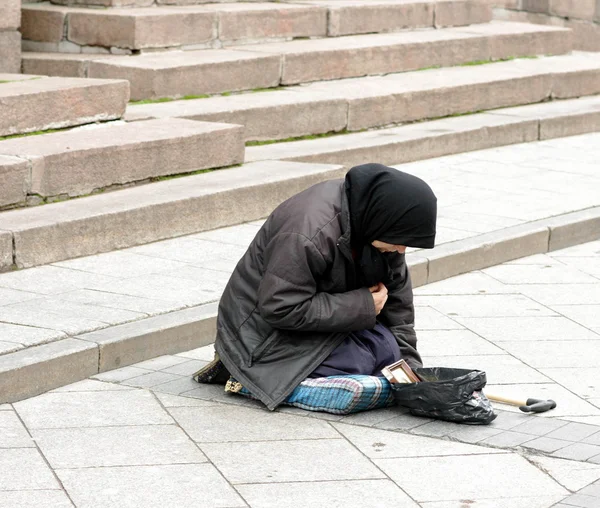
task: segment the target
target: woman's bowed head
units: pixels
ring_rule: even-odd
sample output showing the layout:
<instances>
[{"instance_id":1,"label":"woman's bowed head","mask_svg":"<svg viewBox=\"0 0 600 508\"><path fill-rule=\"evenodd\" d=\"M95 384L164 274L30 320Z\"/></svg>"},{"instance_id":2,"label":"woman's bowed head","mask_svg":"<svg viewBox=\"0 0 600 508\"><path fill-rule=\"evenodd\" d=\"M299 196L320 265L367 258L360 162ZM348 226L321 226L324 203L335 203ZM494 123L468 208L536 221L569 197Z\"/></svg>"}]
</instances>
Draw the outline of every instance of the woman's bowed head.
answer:
<instances>
[{"instance_id":1,"label":"woman's bowed head","mask_svg":"<svg viewBox=\"0 0 600 508\"><path fill-rule=\"evenodd\" d=\"M431 188L422 180L412 175L378 164L367 164L352 168L346 176L345 185L350 207L352 245L355 252L359 251L360 265L365 284L373 296L376 312L378 316L387 301L387 288L391 275L385 254L394 253L404 254L407 247L422 248L433 248L436 234L437 200Z\"/></svg>"},{"instance_id":2,"label":"woman's bowed head","mask_svg":"<svg viewBox=\"0 0 600 508\"><path fill-rule=\"evenodd\" d=\"M237 265L221 298L217 320L216 360L195 377L202 383L229 376L272 409L280 405L298 385L308 378L353 375L380 376L382 368L402 358L412 366L421 366L415 330L412 285L404 254L406 248L434 248L437 203L435 195L427 184L415 176L378 164L365 164L351 169L343 180L331 180L319 183L289 198L272 212Z\"/></svg>"}]
</instances>

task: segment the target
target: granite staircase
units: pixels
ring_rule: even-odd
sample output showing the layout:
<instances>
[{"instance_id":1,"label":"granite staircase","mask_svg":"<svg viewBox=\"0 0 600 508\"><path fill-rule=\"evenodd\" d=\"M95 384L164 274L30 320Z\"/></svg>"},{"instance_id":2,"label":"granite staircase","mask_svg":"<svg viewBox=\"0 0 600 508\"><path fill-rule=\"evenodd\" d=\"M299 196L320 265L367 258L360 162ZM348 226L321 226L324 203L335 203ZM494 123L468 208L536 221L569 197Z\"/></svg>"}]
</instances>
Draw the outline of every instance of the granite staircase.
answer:
<instances>
[{"instance_id":1,"label":"granite staircase","mask_svg":"<svg viewBox=\"0 0 600 508\"><path fill-rule=\"evenodd\" d=\"M30 267L35 269L0 274L0 309L5 305L0 332L0 402L19 400L97 373L211 343L214 339L217 291L259 223L217 232L211 230L263 218L284 199L319 181L341 177L351 165L372 161L393 165L482 149L600 131L600 54L574 51L573 32L568 28L492 19L491 0L301 0L277 2L205 2L190 0L57 0L22 4L23 51L20 75L15 48L18 0L10 0L8 14L0 7L0 58L9 39L11 64L0 68L0 141L0 273ZM597 207L582 204L574 211L445 243L429 254L411 253L408 261L415 286L518 257L560 248L596 238L600 219ZM184 277L194 278L194 299L184 301L177 292L190 290L186 281L145 275L148 266L163 262L161 250L180 252L182 259L210 260L210 269L190 268ZM99 283L94 271L124 272L134 253L113 251L135 246L152 254L134 272L144 281L124 280L129 295L119 294L114 277ZM168 306L147 308L155 291L172 300ZM67 291L77 293L68 304L41 298ZM103 258L72 259L106 252ZM229 235L223 246L210 241ZM206 231L200 237L174 238ZM436 176L434 164L424 172Z\"/></svg>"},{"instance_id":2,"label":"granite staircase","mask_svg":"<svg viewBox=\"0 0 600 508\"><path fill-rule=\"evenodd\" d=\"M371 160L394 164L497 146L595 131L600 123L600 59L597 53L574 52L570 29L492 20L492 4L483 0L318 0L243 3L159 2L132 0L62 0L51 3L26 3L22 5L23 75L6 77L0 89L7 113L0 121L0 172L5 181L0 194L0 270L28 267L137 245L261 218L286 197L318 181L341 176L352 165Z\"/></svg>"}]
</instances>

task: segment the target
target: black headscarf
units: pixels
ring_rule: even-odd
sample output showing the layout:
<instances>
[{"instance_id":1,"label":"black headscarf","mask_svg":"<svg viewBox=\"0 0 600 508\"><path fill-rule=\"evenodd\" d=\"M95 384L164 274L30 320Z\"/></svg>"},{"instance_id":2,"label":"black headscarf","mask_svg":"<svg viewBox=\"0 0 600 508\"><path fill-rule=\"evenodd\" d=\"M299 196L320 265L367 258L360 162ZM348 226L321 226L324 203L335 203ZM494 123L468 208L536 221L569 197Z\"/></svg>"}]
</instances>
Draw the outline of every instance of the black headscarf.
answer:
<instances>
[{"instance_id":1,"label":"black headscarf","mask_svg":"<svg viewBox=\"0 0 600 508\"><path fill-rule=\"evenodd\" d=\"M422 180L414 176L380 164L365 164L351 169L346 175L345 187L349 202L351 225L351 243L359 258L359 264L362 272L363 284L371 286L381 282L389 284L391 280L391 272L385 256L372 246L371 242L377 240L391 244L420 248L433 248L435 242L437 207L437 200L431 188Z\"/></svg>"}]
</instances>

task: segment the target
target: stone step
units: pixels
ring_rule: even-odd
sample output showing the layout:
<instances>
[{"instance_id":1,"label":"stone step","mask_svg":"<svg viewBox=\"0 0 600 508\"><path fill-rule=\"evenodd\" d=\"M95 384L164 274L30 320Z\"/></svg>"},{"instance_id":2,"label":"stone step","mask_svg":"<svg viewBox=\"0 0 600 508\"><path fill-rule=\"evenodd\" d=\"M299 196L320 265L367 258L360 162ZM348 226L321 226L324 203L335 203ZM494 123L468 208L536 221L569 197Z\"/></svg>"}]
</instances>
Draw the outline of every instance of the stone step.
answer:
<instances>
[{"instance_id":1,"label":"stone step","mask_svg":"<svg viewBox=\"0 0 600 508\"><path fill-rule=\"evenodd\" d=\"M126 79L130 81L132 100L152 99L247 90L308 82L402 72L437 66L461 65L468 62L497 60L512 57L567 53L572 49L571 32L567 29L520 23L494 22L461 28L434 29L387 34L373 34L239 46L228 49L153 53L136 56L24 53L23 58L23 70L28 73Z\"/></svg>"},{"instance_id":2,"label":"stone step","mask_svg":"<svg viewBox=\"0 0 600 508\"><path fill-rule=\"evenodd\" d=\"M56 197L76 197L115 185L121 185L145 180L149 178L187 173L199 170L229 166L242 163L244 159L243 126L218 123L209 123L173 118L153 120L135 124L123 122L91 126L63 132L0 141L0 155L16 157L27 164L24 178L19 182L15 175L22 171L22 164L14 165L12 158L4 167L0 158L0 168L13 175L14 189L3 186L0 190L0 205L20 205L27 199L34 205L39 198ZM18 196L17 189L25 191L25 195Z\"/></svg>"},{"instance_id":3,"label":"stone step","mask_svg":"<svg viewBox=\"0 0 600 508\"><path fill-rule=\"evenodd\" d=\"M378 77L368 77L331 81L255 94L241 94L229 96L128 106L125 120L174 117L241 124L245 126L246 141L260 141L284 139L345 130L354 131L393 124L546 101L551 98L561 99L600 94L600 59L597 54L580 53L562 56L508 61L481 66L469 66L402 73Z\"/></svg>"},{"instance_id":4,"label":"stone step","mask_svg":"<svg viewBox=\"0 0 600 508\"><path fill-rule=\"evenodd\" d=\"M399 3L395 0L354 0L310 1L297 3L248 3L208 4L196 6L164 6L133 9L127 8L115 8L102 10L56 6L48 3L24 5L22 11L23 19L21 28L25 50L45 52L121 51L144 50L155 48L218 47L247 42L304 37L320 37L397 31L405 29L468 25L489 22L492 17L491 7L477 0L417 1Z\"/></svg>"},{"instance_id":5,"label":"stone step","mask_svg":"<svg viewBox=\"0 0 600 508\"><path fill-rule=\"evenodd\" d=\"M20 73L21 63L20 57L21 53L21 36L18 31L20 24L20 0L3 0L0 3L0 73Z\"/></svg>"},{"instance_id":6,"label":"stone step","mask_svg":"<svg viewBox=\"0 0 600 508\"><path fill-rule=\"evenodd\" d=\"M124 114L126 105L129 99L129 84L122 80L113 80L62 78L14 74L0 74L0 103L3 111L0 117L0 136L4 136L81 125L94 122L118 119Z\"/></svg>"},{"instance_id":7,"label":"stone step","mask_svg":"<svg viewBox=\"0 0 600 508\"><path fill-rule=\"evenodd\" d=\"M487 148L581 134L600 130L600 97L560 101L517 107L390 128L316 139L247 147L246 161L285 160L303 162L318 162L343 165L346 169L368 161L376 161L383 164L396 164Z\"/></svg>"},{"instance_id":8,"label":"stone step","mask_svg":"<svg viewBox=\"0 0 600 508\"><path fill-rule=\"evenodd\" d=\"M477 0L413 0L400 1L396 0L284 0L291 3L324 6L328 7L328 36L335 36L374 33L393 32L406 29L437 27L463 26L488 22L492 20L492 12L491 5L485 1Z\"/></svg>"},{"instance_id":9,"label":"stone step","mask_svg":"<svg viewBox=\"0 0 600 508\"><path fill-rule=\"evenodd\" d=\"M239 223L264 217L283 200L318 182L343 175L340 166L294 163L273 161L248 164L234 168L159 182L42 206L0 212L0 233L10 232L12 236L12 254L2 252L0 259L12 256L12 263L19 267L28 267L142 244ZM0 237L0 246L10 249L8 242Z\"/></svg>"},{"instance_id":10,"label":"stone step","mask_svg":"<svg viewBox=\"0 0 600 508\"><path fill-rule=\"evenodd\" d=\"M384 130L336 136L318 140L276 144L246 149L247 160L254 161L240 167L160 182L48 205L0 213L0 259L5 263L0 269L9 270L13 265L23 268L133 246L262 218L284 199L317 182L342 176L348 167L368 161L395 164L505 145L578 134L600 130L600 97L560 101L428 122ZM289 160L311 162L307 164L295 163Z\"/></svg>"},{"instance_id":11,"label":"stone step","mask_svg":"<svg viewBox=\"0 0 600 508\"><path fill-rule=\"evenodd\" d=\"M25 51L82 52L93 48L97 51L124 50L145 50L155 48L218 47L246 40L251 41L300 37L325 37L327 33L327 10L326 6L299 5L272 3L254 3L210 4L201 6L173 7L121 8L100 10L80 8L62 7L45 3L24 5L22 10L24 47Z\"/></svg>"}]
</instances>

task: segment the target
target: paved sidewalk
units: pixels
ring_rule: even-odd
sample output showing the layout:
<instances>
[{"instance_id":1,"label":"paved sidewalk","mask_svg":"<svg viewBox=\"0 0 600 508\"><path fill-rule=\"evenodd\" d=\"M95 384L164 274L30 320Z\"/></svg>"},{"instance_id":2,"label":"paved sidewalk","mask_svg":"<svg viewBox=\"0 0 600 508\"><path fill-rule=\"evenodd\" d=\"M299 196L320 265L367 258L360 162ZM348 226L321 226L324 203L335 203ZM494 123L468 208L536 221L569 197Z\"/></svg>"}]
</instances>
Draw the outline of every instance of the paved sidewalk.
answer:
<instances>
[{"instance_id":1,"label":"paved sidewalk","mask_svg":"<svg viewBox=\"0 0 600 508\"><path fill-rule=\"evenodd\" d=\"M0 275L0 355L79 334L211 302L217 301L235 265L260 227L260 221L104 254L82 258ZM431 184L439 198L438 245L565 213L600 205L598 162L600 158L600 133L493 149L402 165L402 169L422 177Z\"/></svg>"},{"instance_id":2,"label":"paved sidewalk","mask_svg":"<svg viewBox=\"0 0 600 508\"><path fill-rule=\"evenodd\" d=\"M599 241L543 255L537 255L416 289L416 312L421 351L427 364L481 368L488 372L489 392L556 399L559 408L539 416L526 415L511 407L498 406L499 416L490 426L463 426L414 417L396 407L344 417L284 408L271 413L252 400L222 392L222 387L197 385L188 376L212 357L212 347L162 357L117 370L10 405L0 405L0 507L152 508L157 507L348 508L419 507L428 508L499 508L600 507L600 245Z\"/></svg>"}]
</instances>

